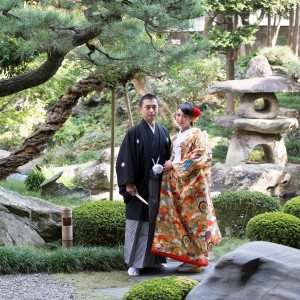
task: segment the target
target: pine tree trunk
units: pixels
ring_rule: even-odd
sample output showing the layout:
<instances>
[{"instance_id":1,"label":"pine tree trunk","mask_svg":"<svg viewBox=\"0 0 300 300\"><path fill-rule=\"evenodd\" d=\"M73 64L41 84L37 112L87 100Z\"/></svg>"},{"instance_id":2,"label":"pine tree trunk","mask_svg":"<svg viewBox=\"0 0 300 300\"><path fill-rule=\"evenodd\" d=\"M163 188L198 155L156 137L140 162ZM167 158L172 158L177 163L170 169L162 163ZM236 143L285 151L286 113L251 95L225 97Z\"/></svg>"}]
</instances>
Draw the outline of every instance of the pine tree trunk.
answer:
<instances>
[{"instance_id":1,"label":"pine tree trunk","mask_svg":"<svg viewBox=\"0 0 300 300\"><path fill-rule=\"evenodd\" d=\"M110 166L110 201L113 201L114 180L114 159L115 139L115 90L113 87L112 92L111 111L111 147Z\"/></svg>"},{"instance_id":2,"label":"pine tree trunk","mask_svg":"<svg viewBox=\"0 0 300 300\"><path fill-rule=\"evenodd\" d=\"M130 126L131 127L135 126L134 125L132 115L131 109L130 102L127 91L127 89L126 84L123 88L125 99L126 109L127 107L128 118Z\"/></svg>"},{"instance_id":3,"label":"pine tree trunk","mask_svg":"<svg viewBox=\"0 0 300 300\"><path fill-rule=\"evenodd\" d=\"M291 9L289 12L289 29L288 40L288 44L292 49L293 37L293 33L294 27L293 29L294 23L294 17L295 13L294 9Z\"/></svg>"},{"instance_id":4,"label":"pine tree trunk","mask_svg":"<svg viewBox=\"0 0 300 300\"><path fill-rule=\"evenodd\" d=\"M297 3L296 11L295 22L294 30L293 35L293 48L294 52L298 57L299 47L299 28L300 10L300 3Z\"/></svg>"},{"instance_id":5,"label":"pine tree trunk","mask_svg":"<svg viewBox=\"0 0 300 300\"><path fill-rule=\"evenodd\" d=\"M235 77L234 72L234 65L235 67L234 58L234 49L227 53L226 58L226 79L229 80L234 80ZM229 115L234 115L235 111L235 98L234 93L230 92L229 92L227 93L226 94L226 114ZM228 31L232 31L233 27L233 23L232 18L227 17L226 20L226 30Z\"/></svg>"},{"instance_id":6,"label":"pine tree trunk","mask_svg":"<svg viewBox=\"0 0 300 300\"><path fill-rule=\"evenodd\" d=\"M20 166L22 166L36 157L45 149L57 130L62 127L71 114L72 109L77 103L79 98L86 95L91 92L97 90L102 90L102 83L100 80L93 78L87 78L80 81L75 86L69 87L67 93L61 96L58 101L48 113L48 115L44 123L37 128L31 135L26 138L20 148L9 156L0 160L0 179L4 179L16 170Z\"/></svg>"}]
</instances>

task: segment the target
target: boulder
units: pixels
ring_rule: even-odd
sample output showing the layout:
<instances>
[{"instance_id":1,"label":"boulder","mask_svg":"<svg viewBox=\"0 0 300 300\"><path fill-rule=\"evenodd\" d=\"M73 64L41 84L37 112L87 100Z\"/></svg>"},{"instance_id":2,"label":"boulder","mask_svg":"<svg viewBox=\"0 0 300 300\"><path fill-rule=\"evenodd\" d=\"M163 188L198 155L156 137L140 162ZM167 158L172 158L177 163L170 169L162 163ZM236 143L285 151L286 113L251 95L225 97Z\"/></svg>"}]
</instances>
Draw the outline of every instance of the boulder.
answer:
<instances>
[{"instance_id":1,"label":"boulder","mask_svg":"<svg viewBox=\"0 0 300 300\"><path fill-rule=\"evenodd\" d=\"M74 178L76 184L90 190L93 195L101 192L110 188L110 149L106 149L101 153L98 161L93 162L82 169L77 171ZM117 179L114 165L114 187L118 186L117 185ZM115 148L114 162L116 159L120 148Z\"/></svg>"},{"instance_id":2,"label":"boulder","mask_svg":"<svg viewBox=\"0 0 300 300\"><path fill-rule=\"evenodd\" d=\"M69 199L77 199L81 201L81 202L85 202L91 200L91 194L90 190L85 189L81 187L78 187L70 188L66 186L62 183L56 183L56 181L60 178L63 173L63 171L61 171L49 179L44 181L40 186L42 190L42 195L51 195L57 197L61 197Z\"/></svg>"},{"instance_id":3,"label":"boulder","mask_svg":"<svg viewBox=\"0 0 300 300\"><path fill-rule=\"evenodd\" d=\"M96 161L89 165L85 168L76 172L74 179L76 183L77 184L91 191L92 194L96 194L104 190L105 190L109 189L110 185L110 164L104 163L100 163L100 164ZM115 186L117 182L116 175L114 175L114 184Z\"/></svg>"},{"instance_id":4,"label":"boulder","mask_svg":"<svg viewBox=\"0 0 300 300\"><path fill-rule=\"evenodd\" d=\"M234 190L244 190L259 191L269 195L281 198L290 198L300 195L300 184L299 179L300 169L300 165L296 164L288 164L284 167L274 164L248 164L232 166L218 163L212 167L212 179L211 192L218 192Z\"/></svg>"},{"instance_id":5,"label":"boulder","mask_svg":"<svg viewBox=\"0 0 300 300\"><path fill-rule=\"evenodd\" d=\"M245 78L264 77L272 75L272 70L269 63L267 58L265 56L261 55L258 55L252 58L251 58L247 65L245 73Z\"/></svg>"},{"instance_id":6,"label":"boulder","mask_svg":"<svg viewBox=\"0 0 300 300\"><path fill-rule=\"evenodd\" d=\"M186 300L241 300L265 299L280 300L284 299L295 300L299 299L300 291L299 279L300 277L300 250L293 248L269 242L258 241L244 244L235 250L221 257L205 278L187 295Z\"/></svg>"},{"instance_id":7,"label":"boulder","mask_svg":"<svg viewBox=\"0 0 300 300\"><path fill-rule=\"evenodd\" d=\"M0 244L6 243L19 244L33 244L33 240L40 240L34 232L33 236L30 240L26 240L26 235L21 235L21 230L16 230L14 231L17 236L9 236L14 232L8 228L14 227L14 223L19 224L18 220L24 224L22 230L25 230L31 235L34 230L44 241L55 241L61 238L61 207L35 197L18 195L18 193L10 191L0 187L0 204L2 208L2 214L5 219L1 217L2 222L0 230L1 234L0 239L1 240ZM11 215L8 218L7 214ZM19 227L22 227L21 223Z\"/></svg>"},{"instance_id":8,"label":"boulder","mask_svg":"<svg viewBox=\"0 0 300 300\"><path fill-rule=\"evenodd\" d=\"M0 246L15 245L19 246L24 244L33 246L38 247L43 247L45 244L45 242L41 236L30 225L24 218L20 218L9 212L4 206L0 205Z\"/></svg>"}]
</instances>

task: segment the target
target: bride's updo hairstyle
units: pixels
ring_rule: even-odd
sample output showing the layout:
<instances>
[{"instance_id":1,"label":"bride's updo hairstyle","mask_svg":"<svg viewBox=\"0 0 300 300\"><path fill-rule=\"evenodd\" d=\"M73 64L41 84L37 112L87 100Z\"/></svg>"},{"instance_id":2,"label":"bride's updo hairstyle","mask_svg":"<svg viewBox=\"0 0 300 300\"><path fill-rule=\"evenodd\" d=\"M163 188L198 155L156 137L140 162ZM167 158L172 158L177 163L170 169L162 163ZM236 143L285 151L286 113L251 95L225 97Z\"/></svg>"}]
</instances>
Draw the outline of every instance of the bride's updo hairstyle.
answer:
<instances>
[{"instance_id":1,"label":"bride's updo hairstyle","mask_svg":"<svg viewBox=\"0 0 300 300\"><path fill-rule=\"evenodd\" d=\"M191 102L187 101L183 103L179 106L179 108L185 115L191 117L192 119L193 115L193 112L194 106ZM192 122L191 123L192 125Z\"/></svg>"}]
</instances>

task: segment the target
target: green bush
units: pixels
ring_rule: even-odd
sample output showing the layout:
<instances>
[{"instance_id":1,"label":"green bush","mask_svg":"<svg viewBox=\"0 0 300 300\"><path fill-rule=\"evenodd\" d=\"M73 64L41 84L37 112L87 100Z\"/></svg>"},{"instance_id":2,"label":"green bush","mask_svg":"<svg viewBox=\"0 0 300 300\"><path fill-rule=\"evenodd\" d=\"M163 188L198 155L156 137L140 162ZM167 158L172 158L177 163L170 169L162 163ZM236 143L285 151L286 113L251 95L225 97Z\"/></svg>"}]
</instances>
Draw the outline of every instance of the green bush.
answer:
<instances>
[{"instance_id":1,"label":"green bush","mask_svg":"<svg viewBox=\"0 0 300 300\"><path fill-rule=\"evenodd\" d=\"M234 191L229 191L223 192L213 198L213 203L215 210L217 219L220 225L229 228L232 235L243 235L247 224L250 219L258 214L270 211L278 211L280 207L280 203L277 199L264 194L260 192L243 190L238 190Z\"/></svg>"},{"instance_id":2,"label":"green bush","mask_svg":"<svg viewBox=\"0 0 300 300\"><path fill-rule=\"evenodd\" d=\"M118 201L100 201L98 202L87 202L80 206L73 209L73 225L76 243L86 246L115 246L123 243L125 234L125 225L126 221L125 212L125 203Z\"/></svg>"},{"instance_id":3,"label":"green bush","mask_svg":"<svg viewBox=\"0 0 300 300\"><path fill-rule=\"evenodd\" d=\"M228 146L223 144L217 144L212 150L213 163L218 162L225 162L228 149Z\"/></svg>"},{"instance_id":4,"label":"green bush","mask_svg":"<svg viewBox=\"0 0 300 300\"><path fill-rule=\"evenodd\" d=\"M271 212L258 215L252 218L248 223L246 229L246 236L252 241L266 241L280 244L300 249L300 219L294 216L285 213L277 212Z\"/></svg>"},{"instance_id":5,"label":"green bush","mask_svg":"<svg viewBox=\"0 0 300 300\"><path fill-rule=\"evenodd\" d=\"M300 196L293 198L285 203L283 208L283 212L287 214L289 214L297 217L300 218Z\"/></svg>"},{"instance_id":6,"label":"green bush","mask_svg":"<svg viewBox=\"0 0 300 300\"><path fill-rule=\"evenodd\" d=\"M268 60L271 65L284 65L292 62L294 63L298 61L298 57L294 53L292 49L288 46L277 46L273 47L267 47L261 48L258 52L258 54L265 56Z\"/></svg>"},{"instance_id":7,"label":"green bush","mask_svg":"<svg viewBox=\"0 0 300 300\"><path fill-rule=\"evenodd\" d=\"M300 143L298 142L287 142L285 143L286 147L288 156L299 158L300 158Z\"/></svg>"},{"instance_id":8,"label":"green bush","mask_svg":"<svg viewBox=\"0 0 300 300\"><path fill-rule=\"evenodd\" d=\"M45 177L42 172L36 171L31 171L26 178L25 183L24 181L27 190L33 191L37 191L40 190L40 184L44 182L46 178Z\"/></svg>"},{"instance_id":9,"label":"green bush","mask_svg":"<svg viewBox=\"0 0 300 300\"><path fill-rule=\"evenodd\" d=\"M133 286L130 290L126 292L123 299L126 300L180 300L184 299L187 295L198 283L198 281L186 277L170 276L169 277L159 278L155 278L141 282Z\"/></svg>"}]
</instances>

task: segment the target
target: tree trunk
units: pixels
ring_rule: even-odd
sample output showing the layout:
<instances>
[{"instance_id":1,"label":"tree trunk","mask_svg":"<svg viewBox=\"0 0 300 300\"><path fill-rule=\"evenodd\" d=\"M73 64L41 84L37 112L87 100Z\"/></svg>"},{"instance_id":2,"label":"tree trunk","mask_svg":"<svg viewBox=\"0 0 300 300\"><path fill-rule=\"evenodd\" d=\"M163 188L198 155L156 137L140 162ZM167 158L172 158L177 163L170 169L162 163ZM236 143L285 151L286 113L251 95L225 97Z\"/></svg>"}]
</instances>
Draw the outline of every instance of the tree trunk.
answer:
<instances>
[{"instance_id":1,"label":"tree trunk","mask_svg":"<svg viewBox=\"0 0 300 300\"><path fill-rule=\"evenodd\" d=\"M226 58L226 79L229 80L234 80L235 76L234 75L234 66L235 68L234 59L234 49L231 50L231 51L227 53ZM229 115L234 115L235 111L235 98L234 93L230 92L229 92L227 93L226 94L226 114ZM232 31L233 27L232 17L231 19L227 17L226 20L226 30L228 31Z\"/></svg>"},{"instance_id":2,"label":"tree trunk","mask_svg":"<svg viewBox=\"0 0 300 300\"><path fill-rule=\"evenodd\" d=\"M211 27L212 27L213 19L214 21L214 16L212 16L208 15L210 16L205 17L205 21L203 33L203 36L207 38L208 37L208 33Z\"/></svg>"},{"instance_id":3,"label":"tree trunk","mask_svg":"<svg viewBox=\"0 0 300 300\"><path fill-rule=\"evenodd\" d=\"M272 41L272 47L275 47L276 45L277 40L280 28L281 27L282 15L279 15L278 23L277 24L274 28L273 36Z\"/></svg>"},{"instance_id":4,"label":"tree trunk","mask_svg":"<svg viewBox=\"0 0 300 300\"><path fill-rule=\"evenodd\" d=\"M294 9L291 9L289 12L289 27L288 40L288 44L292 49L293 39L293 33L294 27L293 29L294 23L294 17L295 13Z\"/></svg>"},{"instance_id":5,"label":"tree trunk","mask_svg":"<svg viewBox=\"0 0 300 300\"><path fill-rule=\"evenodd\" d=\"M132 115L131 109L130 102L127 91L127 89L126 84L123 88L125 99L126 109L127 107L128 118L130 126L131 127L135 126L134 125Z\"/></svg>"},{"instance_id":6,"label":"tree trunk","mask_svg":"<svg viewBox=\"0 0 300 300\"><path fill-rule=\"evenodd\" d=\"M234 18L234 30L236 30L237 32L238 28L238 15L239 14L235 13ZM235 61L238 60L240 55L239 56L240 47L236 49L234 49L234 59Z\"/></svg>"},{"instance_id":7,"label":"tree trunk","mask_svg":"<svg viewBox=\"0 0 300 300\"><path fill-rule=\"evenodd\" d=\"M271 16L272 15L268 14L268 18L267 33L267 47L271 47L271 29L272 31L271 24Z\"/></svg>"},{"instance_id":8,"label":"tree trunk","mask_svg":"<svg viewBox=\"0 0 300 300\"><path fill-rule=\"evenodd\" d=\"M138 74L136 74L132 80L133 86L134 84L135 89L139 96L142 96L148 93L149 93L149 91L146 85L146 81L145 81L144 77L143 77Z\"/></svg>"},{"instance_id":9,"label":"tree trunk","mask_svg":"<svg viewBox=\"0 0 300 300\"><path fill-rule=\"evenodd\" d=\"M48 113L47 117L44 123L37 128L30 136L25 139L19 149L6 158L0 159L0 179L3 179L15 171L18 167L23 165L35 158L45 149L57 130L62 127L70 115L72 109L77 103L79 98L93 91L98 91L102 90L102 82L95 78L91 77L79 81L77 85L69 87L66 94L60 96L59 100Z\"/></svg>"},{"instance_id":10,"label":"tree trunk","mask_svg":"<svg viewBox=\"0 0 300 300\"><path fill-rule=\"evenodd\" d=\"M296 9L295 23L293 35L293 48L294 52L298 57L299 47L299 28L300 10L300 4L298 1Z\"/></svg>"},{"instance_id":11,"label":"tree trunk","mask_svg":"<svg viewBox=\"0 0 300 300\"><path fill-rule=\"evenodd\" d=\"M10 78L0 80L0 97L8 96L20 91L37 86L49 80L57 71L61 65L64 59L65 54L55 53L57 54L49 54L47 61L40 66L40 67L35 70Z\"/></svg>"},{"instance_id":12,"label":"tree trunk","mask_svg":"<svg viewBox=\"0 0 300 300\"><path fill-rule=\"evenodd\" d=\"M115 90L113 87L112 92L111 111L111 147L110 166L110 201L113 201L114 180L114 159L115 139Z\"/></svg>"},{"instance_id":13,"label":"tree trunk","mask_svg":"<svg viewBox=\"0 0 300 300\"><path fill-rule=\"evenodd\" d=\"M0 97L8 96L20 91L37 86L47 81L54 76L61 65L63 61L66 54L73 49L69 49L64 52L52 51L47 52L47 61L35 70L13 77L0 80ZM84 44L98 35L102 30L93 25L87 28L74 31L69 29L70 38L72 39L74 48Z\"/></svg>"}]
</instances>

